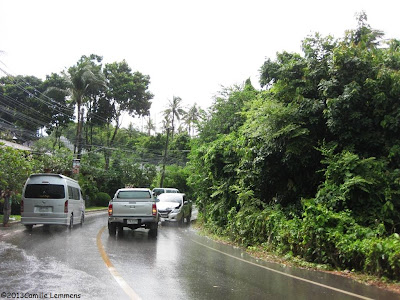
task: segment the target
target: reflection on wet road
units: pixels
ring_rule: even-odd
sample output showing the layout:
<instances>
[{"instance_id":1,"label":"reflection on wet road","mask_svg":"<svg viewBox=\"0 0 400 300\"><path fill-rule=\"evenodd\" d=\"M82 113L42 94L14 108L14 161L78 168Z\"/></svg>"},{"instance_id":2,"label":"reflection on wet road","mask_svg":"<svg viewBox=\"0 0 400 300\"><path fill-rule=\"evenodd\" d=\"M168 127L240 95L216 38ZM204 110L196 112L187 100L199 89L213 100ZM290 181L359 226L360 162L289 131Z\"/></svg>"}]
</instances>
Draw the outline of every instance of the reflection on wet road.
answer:
<instances>
[{"instance_id":1,"label":"reflection on wet road","mask_svg":"<svg viewBox=\"0 0 400 300\"><path fill-rule=\"evenodd\" d=\"M96 236L99 226L104 226L104 213L102 216L87 218L86 223L82 228L77 226L71 231L67 230L62 226L51 226L47 228L42 226L35 226L31 232L25 230L22 225L13 225L12 230L2 231L0 237L0 282L1 292L10 293L11 299L27 297L32 298L39 296L55 299L58 295L76 296L82 299L112 299L114 296L119 299L128 299L121 288L113 283L113 279L109 273L105 271L104 263L99 255L96 245Z\"/></svg>"},{"instance_id":2,"label":"reflection on wet road","mask_svg":"<svg viewBox=\"0 0 400 300\"><path fill-rule=\"evenodd\" d=\"M105 233L101 240L115 267L136 293L144 299L319 299L323 298L336 299L394 299L395 295L356 283L345 278L323 273L290 268L271 263L257 261L241 251L230 246L218 244L206 238L199 236L189 227L163 226L159 231L159 235L156 240L149 238L145 230L130 231L125 229L123 236L110 237Z\"/></svg>"},{"instance_id":3,"label":"reflection on wet road","mask_svg":"<svg viewBox=\"0 0 400 300\"><path fill-rule=\"evenodd\" d=\"M107 215L103 213L96 216L89 216L83 228L74 228L71 232L62 227L52 227L48 229L39 226L34 228L32 232L25 231L21 225L14 226L12 230L0 232L0 268L1 292L20 292L80 295L80 299L323 299L400 299L399 295L363 285L347 279L329 274L292 268L257 260L250 257L239 249L227 245L219 244L199 235L189 226L162 225L159 229L157 238L149 237L148 230L140 229L134 231L126 229L115 237L110 237L106 228Z\"/></svg>"}]
</instances>

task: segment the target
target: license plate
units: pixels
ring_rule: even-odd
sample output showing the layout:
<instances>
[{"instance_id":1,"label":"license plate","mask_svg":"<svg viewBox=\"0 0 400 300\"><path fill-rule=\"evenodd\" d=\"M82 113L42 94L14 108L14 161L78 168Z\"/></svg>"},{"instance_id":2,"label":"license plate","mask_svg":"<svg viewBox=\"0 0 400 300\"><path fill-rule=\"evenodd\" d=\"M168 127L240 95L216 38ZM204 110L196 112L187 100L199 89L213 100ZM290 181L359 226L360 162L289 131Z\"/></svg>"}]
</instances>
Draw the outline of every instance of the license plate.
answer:
<instances>
[{"instance_id":1,"label":"license plate","mask_svg":"<svg viewBox=\"0 0 400 300\"><path fill-rule=\"evenodd\" d=\"M35 212L44 213L48 213L52 212L52 207L38 206L39 207L35 207Z\"/></svg>"},{"instance_id":2,"label":"license plate","mask_svg":"<svg viewBox=\"0 0 400 300\"><path fill-rule=\"evenodd\" d=\"M133 220L128 219L127 222L127 224L138 224L138 220L136 219L131 219Z\"/></svg>"}]
</instances>

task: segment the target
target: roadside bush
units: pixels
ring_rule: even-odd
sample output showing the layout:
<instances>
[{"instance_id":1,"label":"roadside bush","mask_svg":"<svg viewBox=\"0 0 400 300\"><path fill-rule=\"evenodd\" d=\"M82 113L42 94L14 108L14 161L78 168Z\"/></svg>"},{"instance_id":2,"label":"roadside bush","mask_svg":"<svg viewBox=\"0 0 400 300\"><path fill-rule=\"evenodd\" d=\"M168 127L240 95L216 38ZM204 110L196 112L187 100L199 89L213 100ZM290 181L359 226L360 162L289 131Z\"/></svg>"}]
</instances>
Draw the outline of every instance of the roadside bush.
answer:
<instances>
[{"instance_id":1,"label":"roadside bush","mask_svg":"<svg viewBox=\"0 0 400 300\"><path fill-rule=\"evenodd\" d=\"M345 210L351 211L352 215L365 226L374 226L377 220L382 220L388 232L399 232L400 217L399 213L400 205L400 199L399 195L400 183L398 179L400 175L400 169L391 170L386 159L377 159L373 157L366 158L362 158L358 155L348 151L343 151L339 153L334 153L335 147L322 148L321 151L325 158L322 162L326 164L325 175L325 180L316 195L315 199L317 203L322 203L331 209L338 212Z\"/></svg>"},{"instance_id":2,"label":"roadside bush","mask_svg":"<svg viewBox=\"0 0 400 300\"><path fill-rule=\"evenodd\" d=\"M233 240L247 246L263 244L272 250L282 253L288 253L294 255L298 254L300 219L289 209L285 212L280 205L271 206L261 209L253 205L242 207L237 213L235 208L232 208L228 215L228 223L226 232L229 237Z\"/></svg>"},{"instance_id":3,"label":"roadside bush","mask_svg":"<svg viewBox=\"0 0 400 300\"><path fill-rule=\"evenodd\" d=\"M102 192L98 192L96 195L96 199L95 202L96 206L102 206L107 207L109 202L111 199L111 197L106 193Z\"/></svg>"},{"instance_id":4,"label":"roadside bush","mask_svg":"<svg viewBox=\"0 0 400 300\"><path fill-rule=\"evenodd\" d=\"M386 277L399 280L400 276L400 239L398 234L393 234L391 237L385 238L374 237L369 239L355 241L355 245L359 250L364 259L364 263L360 270L374 275Z\"/></svg>"},{"instance_id":5,"label":"roadside bush","mask_svg":"<svg viewBox=\"0 0 400 300\"><path fill-rule=\"evenodd\" d=\"M315 203L314 199L304 201L304 211L300 229L298 234L301 238L300 246L298 254L305 259L312 262L327 264L340 269L347 269L366 272L373 275L380 276L385 276L392 279L400 279L400 239L397 233L385 238L386 230L384 224L377 224L373 227L368 227L358 224L349 210L336 212L322 204Z\"/></svg>"},{"instance_id":6,"label":"roadside bush","mask_svg":"<svg viewBox=\"0 0 400 300\"><path fill-rule=\"evenodd\" d=\"M303 215L299 217L294 209L283 208L279 205L267 206L263 210L254 205L249 205L237 210L233 207L228 213L228 221L224 231L228 237L244 246L262 245L268 250L294 257L300 257L310 262L329 265L338 269L346 269L365 272L369 274L398 280L400 276L400 237L397 233L387 236L385 227L382 223L369 227L359 225L349 210L337 212L323 204L317 202L313 199L303 200ZM206 224L208 228L212 228L215 233L222 233L217 224L208 220Z\"/></svg>"}]
</instances>

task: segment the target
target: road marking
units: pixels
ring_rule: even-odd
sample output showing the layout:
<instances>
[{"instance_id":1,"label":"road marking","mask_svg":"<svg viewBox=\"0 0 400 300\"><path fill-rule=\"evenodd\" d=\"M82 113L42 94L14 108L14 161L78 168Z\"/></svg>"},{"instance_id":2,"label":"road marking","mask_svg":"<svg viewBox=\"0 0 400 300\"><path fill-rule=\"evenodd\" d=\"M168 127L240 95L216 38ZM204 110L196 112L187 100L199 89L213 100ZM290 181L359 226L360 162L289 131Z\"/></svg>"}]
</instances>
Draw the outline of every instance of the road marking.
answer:
<instances>
[{"instance_id":1,"label":"road marking","mask_svg":"<svg viewBox=\"0 0 400 300\"><path fill-rule=\"evenodd\" d=\"M291 278L309 283L315 285L328 289L355 297L361 299L369 300L373 300L374 299L370 298L343 290L333 287L326 285L313 281L293 275L282 272L262 265L252 262L246 260L226 253L201 243L192 239L192 241L202 246L227 256L241 261L261 268L283 275Z\"/></svg>"},{"instance_id":2,"label":"road marking","mask_svg":"<svg viewBox=\"0 0 400 300\"><path fill-rule=\"evenodd\" d=\"M98 233L97 236L97 246L101 256L111 274L118 283L122 288L127 295L133 300L141 300L141 299L136 293L128 284L118 272L111 262L107 254L101 241L101 236L106 227L105 225Z\"/></svg>"}]
</instances>

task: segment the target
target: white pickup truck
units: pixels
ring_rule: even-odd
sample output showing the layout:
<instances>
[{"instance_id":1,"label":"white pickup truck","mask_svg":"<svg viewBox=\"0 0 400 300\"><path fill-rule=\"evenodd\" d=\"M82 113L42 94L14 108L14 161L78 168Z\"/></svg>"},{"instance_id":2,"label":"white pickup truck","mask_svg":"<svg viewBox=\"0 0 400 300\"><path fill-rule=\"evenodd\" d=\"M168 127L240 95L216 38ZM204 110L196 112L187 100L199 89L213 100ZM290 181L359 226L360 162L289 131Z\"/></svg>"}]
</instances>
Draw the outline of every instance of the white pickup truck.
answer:
<instances>
[{"instance_id":1,"label":"white pickup truck","mask_svg":"<svg viewBox=\"0 0 400 300\"><path fill-rule=\"evenodd\" d=\"M116 191L113 199L109 202L108 213L108 228L110 236L115 236L117 230L122 233L123 228L127 227L131 229L144 228L149 229L149 235L154 237L157 236L159 218L156 201L151 190L143 188L123 188Z\"/></svg>"}]
</instances>

